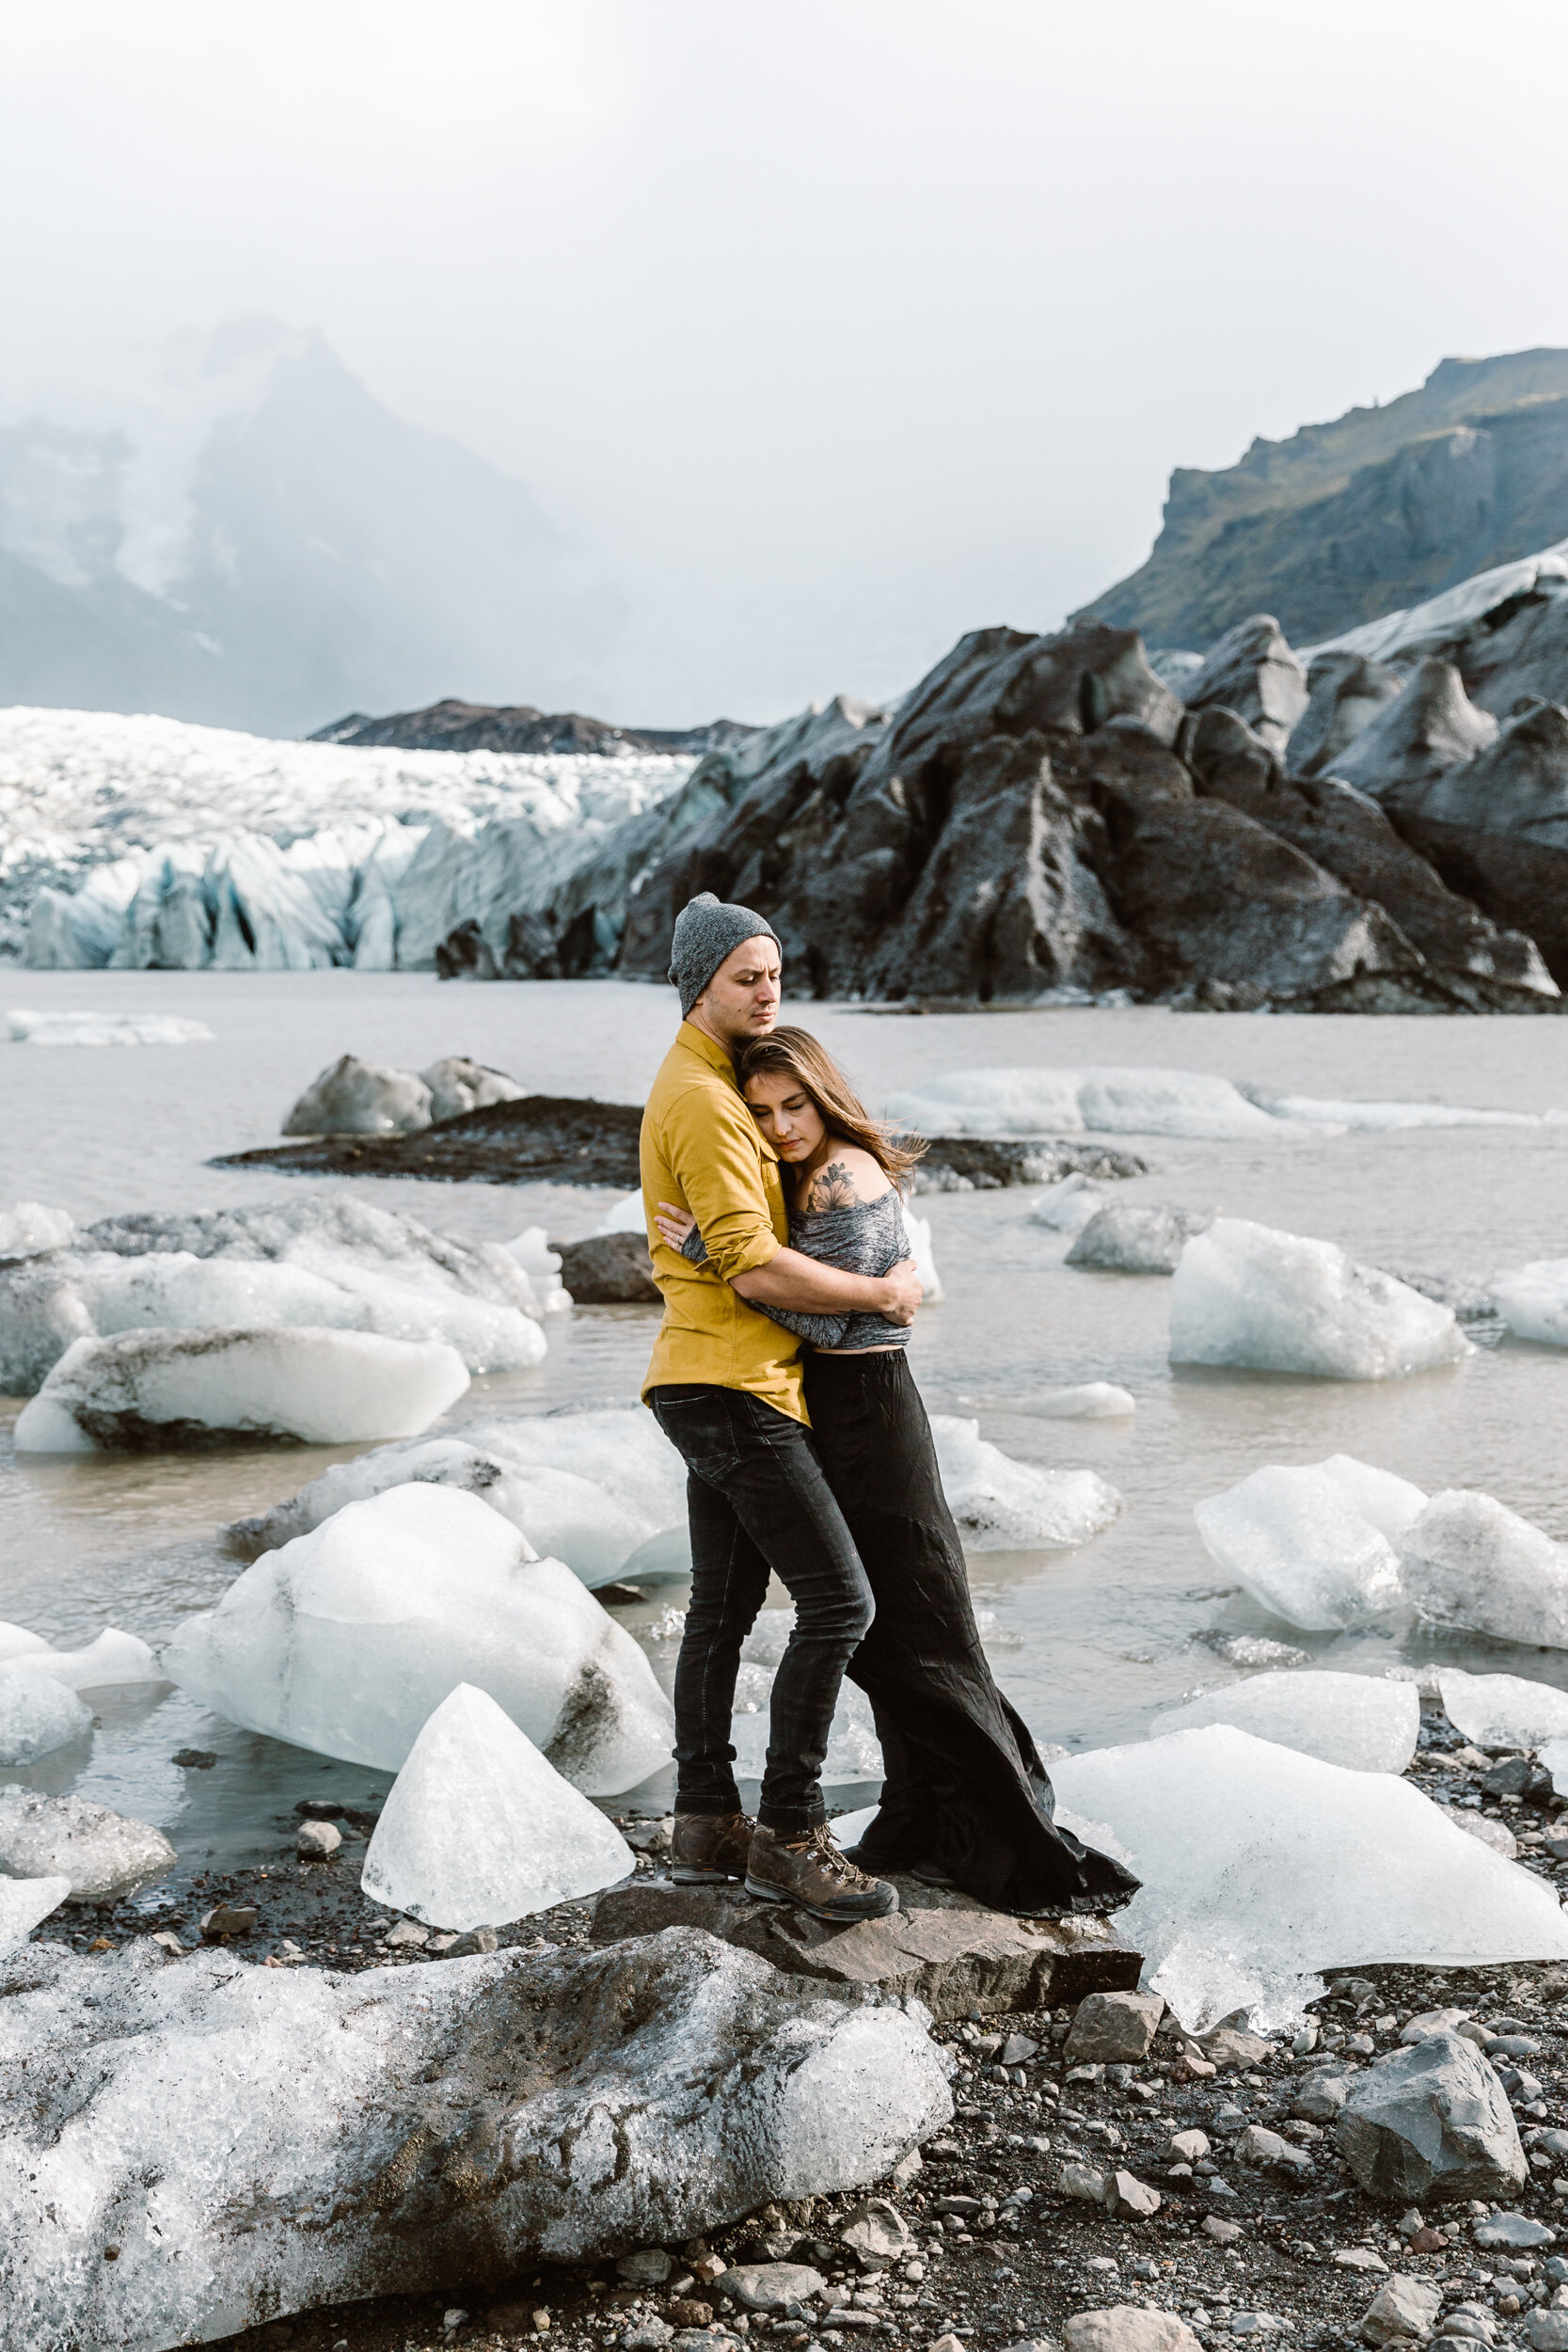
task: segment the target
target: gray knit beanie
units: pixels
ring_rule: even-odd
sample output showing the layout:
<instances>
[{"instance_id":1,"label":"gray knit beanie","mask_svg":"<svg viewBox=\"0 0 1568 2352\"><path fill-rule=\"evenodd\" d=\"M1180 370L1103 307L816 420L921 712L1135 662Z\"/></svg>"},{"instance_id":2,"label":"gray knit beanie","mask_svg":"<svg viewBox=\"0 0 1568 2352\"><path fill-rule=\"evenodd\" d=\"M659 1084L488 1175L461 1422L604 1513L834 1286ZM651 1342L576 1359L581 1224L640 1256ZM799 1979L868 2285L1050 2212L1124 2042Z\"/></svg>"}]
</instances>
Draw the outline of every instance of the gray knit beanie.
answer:
<instances>
[{"instance_id":1,"label":"gray knit beanie","mask_svg":"<svg viewBox=\"0 0 1568 2352\"><path fill-rule=\"evenodd\" d=\"M668 979L678 988L683 1019L687 1016L726 958L750 939L762 935L780 945L770 924L752 910L739 904L720 902L714 893L704 892L690 899L675 921Z\"/></svg>"}]
</instances>

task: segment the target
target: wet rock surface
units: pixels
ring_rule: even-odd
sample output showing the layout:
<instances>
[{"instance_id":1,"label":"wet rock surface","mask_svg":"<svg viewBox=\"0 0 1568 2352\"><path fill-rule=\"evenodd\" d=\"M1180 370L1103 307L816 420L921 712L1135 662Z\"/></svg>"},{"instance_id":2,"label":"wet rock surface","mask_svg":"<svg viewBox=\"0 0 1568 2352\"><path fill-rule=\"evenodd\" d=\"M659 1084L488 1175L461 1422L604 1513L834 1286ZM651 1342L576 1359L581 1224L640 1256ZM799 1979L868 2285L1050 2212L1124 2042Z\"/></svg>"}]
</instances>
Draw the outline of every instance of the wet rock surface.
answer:
<instances>
[{"instance_id":1,"label":"wet rock surface","mask_svg":"<svg viewBox=\"0 0 1568 2352\"><path fill-rule=\"evenodd\" d=\"M285 1172L417 1176L427 1181L515 1183L547 1182L632 1189L639 1181L640 1106L531 1094L435 1122L415 1134L356 1139L326 1136L227 1155L213 1165L274 1168Z\"/></svg>"},{"instance_id":2,"label":"wet rock surface","mask_svg":"<svg viewBox=\"0 0 1568 2352\"><path fill-rule=\"evenodd\" d=\"M674 1925L692 1925L758 1954L782 1969L844 1985L873 1986L924 2002L938 2017L1037 2010L1047 1999L1078 1999L1091 1991L1135 1985L1141 1959L1116 1932L1114 1923L1101 1920L1021 1921L986 1909L963 1895L895 1874L900 1908L885 1918L843 1925L819 1921L798 1910L757 1902L737 1886L689 1886L660 1876L640 1877L599 1897L590 1938L596 1945L611 1944Z\"/></svg>"}]
</instances>

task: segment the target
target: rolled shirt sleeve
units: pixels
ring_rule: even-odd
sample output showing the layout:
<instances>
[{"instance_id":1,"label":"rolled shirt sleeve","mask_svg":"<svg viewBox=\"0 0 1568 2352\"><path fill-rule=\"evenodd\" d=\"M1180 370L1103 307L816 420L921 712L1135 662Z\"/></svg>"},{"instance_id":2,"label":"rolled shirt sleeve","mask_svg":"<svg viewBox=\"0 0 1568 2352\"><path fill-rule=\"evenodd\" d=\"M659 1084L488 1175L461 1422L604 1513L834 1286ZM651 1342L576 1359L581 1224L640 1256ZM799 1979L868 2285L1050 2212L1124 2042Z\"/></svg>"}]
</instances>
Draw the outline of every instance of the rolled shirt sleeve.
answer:
<instances>
[{"instance_id":1,"label":"rolled shirt sleeve","mask_svg":"<svg viewBox=\"0 0 1568 2352\"><path fill-rule=\"evenodd\" d=\"M685 1204L695 1217L715 1272L726 1281L770 1263L782 1248L762 1182L755 1125L742 1100L736 1095L734 1110L717 1102L712 1091L691 1089L673 1101L665 1119L665 1143L670 1166L679 1184Z\"/></svg>"}]
</instances>

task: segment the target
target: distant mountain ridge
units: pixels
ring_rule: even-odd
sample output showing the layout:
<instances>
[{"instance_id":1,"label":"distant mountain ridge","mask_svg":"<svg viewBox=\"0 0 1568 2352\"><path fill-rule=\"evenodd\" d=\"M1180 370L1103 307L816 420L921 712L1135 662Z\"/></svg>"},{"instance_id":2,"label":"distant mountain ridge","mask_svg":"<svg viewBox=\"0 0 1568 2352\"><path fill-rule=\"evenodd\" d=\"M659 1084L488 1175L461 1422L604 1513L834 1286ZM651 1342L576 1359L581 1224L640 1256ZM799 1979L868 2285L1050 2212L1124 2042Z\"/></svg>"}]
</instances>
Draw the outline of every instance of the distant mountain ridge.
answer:
<instances>
[{"instance_id":1,"label":"distant mountain ridge","mask_svg":"<svg viewBox=\"0 0 1568 2352\"><path fill-rule=\"evenodd\" d=\"M483 706L448 698L420 710L372 718L357 711L316 731L309 740L364 747L533 755L556 753L612 755L635 750L700 756L742 741L758 729L725 719L686 729L642 729L622 726L576 712L546 714L531 706Z\"/></svg>"},{"instance_id":2,"label":"distant mountain ridge","mask_svg":"<svg viewBox=\"0 0 1568 2352\"><path fill-rule=\"evenodd\" d=\"M178 348L119 412L27 416L0 427L0 704L144 712L281 738L319 727L331 711L399 708L451 690L497 694L520 679L565 699L584 691L622 616L618 596L585 580L580 562L525 487L453 440L393 416L315 334L247 318Z\"/></svg>"},{"instance_id":3,"label":"distant mountain ridge","mask_svg":"<svg viewBox=\"0 0 1568 2352\"><path fill-rule=\"evenodd\" d=\"M1257 439L1237 466L1216 471L1173 470L1161 534L1145 564L1085 607L1083 615L1138 629L1153 646L1205 648L1251 613L1271 612L1292 643L1310 645L1568 536L1568 351L1544 348L1494 358L1444 358L1420 388L1379 408L1355 408L1333 422L1304 427L1285 442Z\"/></svg>"}]
</instances>

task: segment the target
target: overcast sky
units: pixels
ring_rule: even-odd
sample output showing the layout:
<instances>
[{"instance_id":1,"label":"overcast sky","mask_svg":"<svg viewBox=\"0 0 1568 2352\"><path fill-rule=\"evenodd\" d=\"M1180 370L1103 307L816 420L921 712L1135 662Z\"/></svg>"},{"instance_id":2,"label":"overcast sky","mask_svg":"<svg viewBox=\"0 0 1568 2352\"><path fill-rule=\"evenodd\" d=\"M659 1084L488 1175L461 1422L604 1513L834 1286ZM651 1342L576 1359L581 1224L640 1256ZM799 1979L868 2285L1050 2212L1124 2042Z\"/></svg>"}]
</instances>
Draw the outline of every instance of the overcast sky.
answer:
<instances>
[{"instance_id":1,"label":"overcast sky","mask_svg":"<svg viewBox=\"0 0 1568 2352\"><path fill-rule=\"evenodd\" d=\"M95 366L126 336L157 337L252 309L316 326L389 406L465 440L518 477L631 598L632 616L607 694L627 721L770 716L838 689L876 697L902 691L962 629L993 621L1045 628L1142 560L1173 464L1226 465L1249 442L1415 386L1442 356L1568 343L1562 110L1568 18L1559 0L10 0L0 22L0 390Z\"/></svg>"}]
</instances>

